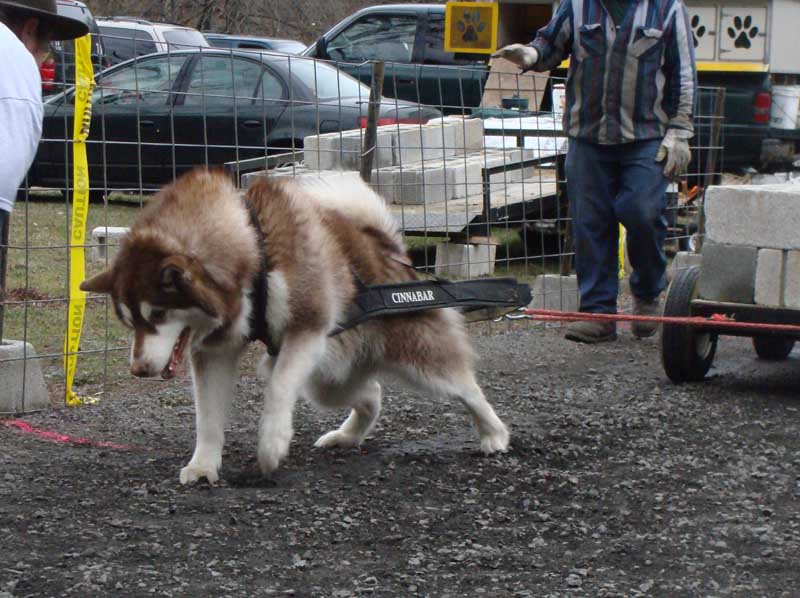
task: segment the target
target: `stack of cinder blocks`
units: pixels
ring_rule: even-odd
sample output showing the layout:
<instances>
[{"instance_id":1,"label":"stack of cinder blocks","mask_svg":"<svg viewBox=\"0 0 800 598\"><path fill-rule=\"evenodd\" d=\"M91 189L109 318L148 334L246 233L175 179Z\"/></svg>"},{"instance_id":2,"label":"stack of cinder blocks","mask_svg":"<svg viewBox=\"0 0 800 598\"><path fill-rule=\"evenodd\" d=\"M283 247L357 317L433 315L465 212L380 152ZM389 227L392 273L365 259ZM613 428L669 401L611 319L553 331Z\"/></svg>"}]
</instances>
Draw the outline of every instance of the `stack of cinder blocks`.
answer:
<instances>
[{"instance_id":1,"label":"stack of cinder blocks","mask_svg":"<svg viewBox=\"0 0 800 598\"><path fill-rule=\"evenodd\" d=\"M710 187L705 196L706 235L702 252L703 262L698 291L701 298L718 301L800 309L800 213L800 185L790 184Z\"/></svg>"}]
</instances>

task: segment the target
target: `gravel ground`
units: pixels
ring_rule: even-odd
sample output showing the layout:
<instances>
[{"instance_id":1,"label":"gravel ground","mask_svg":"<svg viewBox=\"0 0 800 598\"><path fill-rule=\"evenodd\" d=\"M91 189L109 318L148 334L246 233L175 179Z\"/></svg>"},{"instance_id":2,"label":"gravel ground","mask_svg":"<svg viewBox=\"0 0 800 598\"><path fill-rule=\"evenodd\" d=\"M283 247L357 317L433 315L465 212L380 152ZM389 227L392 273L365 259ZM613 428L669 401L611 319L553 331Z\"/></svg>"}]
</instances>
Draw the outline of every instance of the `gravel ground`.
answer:
<instances>
[{"instance_id":1,"label":"gravel ground","mask_svg":"<svg viewBox=\"0 0 800 598\"><path fill-rule=\"evenodd\" d=\"M254 448L259 399L252 367L245 366L229 431L220 486L180 487L177 474L193 448L193 411L187 378L166 383L131 380L112 388L99 405L35 414L24 419L33 425L71 435L134 445L131 450L64 446L0 426L0 596L303 596L343 598L348 596L515 597L579 596L800 596L800 518L799 371L796 354L783 364L757 361L748 339L723 339L714 369L705 384L674 386L662 374L657 340L635 341L625 329L616 343L594 348L563 341L559 328L523 322L471 326L480 355L480 379L492 403L513 432L510 452L489 458L479 455L477 437L460 406L440 403L387 384L383 419L361 450L318 451L310 446L318 436L339 424L345 415L299 406L291 455L271 480L255 476Z\"/></svg>"}]
</instances>

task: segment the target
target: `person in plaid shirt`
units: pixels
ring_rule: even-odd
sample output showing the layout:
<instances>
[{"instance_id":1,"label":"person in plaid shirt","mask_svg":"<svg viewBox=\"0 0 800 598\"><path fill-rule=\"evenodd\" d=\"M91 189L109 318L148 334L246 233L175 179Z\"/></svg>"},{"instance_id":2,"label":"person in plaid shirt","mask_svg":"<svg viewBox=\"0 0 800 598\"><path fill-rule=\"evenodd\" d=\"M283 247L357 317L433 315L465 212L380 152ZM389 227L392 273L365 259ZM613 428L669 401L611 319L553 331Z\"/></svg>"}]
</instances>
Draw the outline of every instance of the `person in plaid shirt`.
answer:
<instances>
[{"instance_id":1,"label":"person in plaid shirt","mask_svg":"<svg viewBox=\"0 0 800 598\"><path fill-rule=\"evenodd\" d=\"M669 181L685 171L691 157L688 141L693 135L693 114L697 89L693 40L686 8L681 0L562 0L554 16L529 45L513 44L502 48L492 56L506 58L524 70L549 71L570 57L563 124L570 141L566 161L567 189L571 207L581 312L616 313L618 286L618 240L619 222L627 229L627 246L633 272L630 281L636 315L656 315L659 311L659 298L665 287L666 188ZM567 328L567 339L592 343L616 339L616 325L612 322L572 322ZM641 338L655 334L656 324L636 322L632 326L633 335Z\"/></svg>"}]
</instances>

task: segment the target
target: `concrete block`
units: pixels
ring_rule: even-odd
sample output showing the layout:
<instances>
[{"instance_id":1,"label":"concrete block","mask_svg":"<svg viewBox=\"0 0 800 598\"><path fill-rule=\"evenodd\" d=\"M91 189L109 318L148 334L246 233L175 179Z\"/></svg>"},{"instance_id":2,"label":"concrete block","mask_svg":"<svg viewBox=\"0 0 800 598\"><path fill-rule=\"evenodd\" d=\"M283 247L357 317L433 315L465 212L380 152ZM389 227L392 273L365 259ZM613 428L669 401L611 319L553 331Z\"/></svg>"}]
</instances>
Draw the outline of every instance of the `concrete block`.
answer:
<instances>
[{"instance_id":1,"label":"concrete block","mask_svg":"<svg viewBox=\"0 0 800 598\"><path fill-rule=\"evenodd\" d=\"M784 251L774 249L762 249L758 251L755 285L755 303L757 304L777 307L782 305L784 277Z\"/></svg>"},{"instance_id":2,"label":"concrete block","mask_svg":"<svg viewBox=\"0 0 800 598\"><path fill-rule=\"evenodd\" d=\"M453 197L455 170L442 167L435 168L416 166L414 167L397 171L394 180L394 203L405 205L421 205L445 202Z\"/></svg>"},{"instance_id":3,"label":"concrete block","mask_svg":"<svg viewBox=\"0 0 800 598\"><path fill-rule=\"evenodd\" d=\"M682 251L677 253L676 253L666 272L667 281L670 282L676 274L691 267L698 266L702 266L702 254L686 251ZM626 262L626 272L631 272Z\"/></svg>"},{"instance_id":4,"label":"concrete block","mask_svg":"<svg viewBox=\"0 0 800 598\"><path fill-rule=\"evenodd\" d=\"M777 185L750 185L709 187L705 197L706 239L714 243L780 249L800 249L800 237L797 233L800 228L800 185L792 184L779 184Z\"/></svg>"},{"instance_id":5,"label":"concrete block","mask_svg":"<svg viewBox=\"0 0 800 598\"><path fill-rule=\"evenodd\" d=\"M741 246L712 243L706 240L702 250L702 261L703 265L700 275L698 286L698 293L701 298L716 301L754 304L756 268L758 253L758 248L754 247Z\"/></svg>"},{"instance_id":6,"label":"concrete block","mask_svg":"<svg viewBox=\"0 0 800 598\"><path fill-rule=\"evenodd\" d=\"M44 380L40 363L35 350L31 344L13 340L1 340L0 345L0 412L11 413L20 413L50 407L48 392Z\"/></svg>"},{"instance_id":7,"label":"concrete block","mask_svg":"<svg viewBox=\"0 0 800 598\"><path fill-rule=\"evenodd\" d=\"M304 139L304 162L307 168L314 170L360 170L363 138L364 131L360 129L346 131L308 136ZM373 167L384 167L393 165L394 132L387 130L379 131L375 141L377 150L373 162Z\"/></svg>"},{"instance_id":8,"label":"concrete block","mask_svg":"<svg viewBox=\"0 0 800 598\"><path fill-rule=\"evenodd\" d=\"M800 251L788 251L785 257L784 271L783 303L785 307L800 309Z\"/></svg>"},{"instance_id":9,"label":"concrete block","mask_svg":"<svg viewBox=\"0 0 800 598\"><path fill-rule=\"evenodd\" d=\"M91 260L95 262L105 262L113 257L118 251L120 241L129 233L129 227L108 227L102 226L93 228L91 234Z\"/></svg>"},{"instance_id":10,"label":"concrete block","mask_svg":"<svg viewBox=\"0 0 800 598\"><path fill-rule=\"evenodd\" d=\"M554 309L564 311L579 311L579 295L577 275L561 276L554 273L536 276L532 285L532 300L528 306L532 309Z\"/></svg>"},{"instance_id":11,"label":"concrete block","mask_svg":"<svg viewBox=\"0 0 800 598\"><path fill-rule=\"evenodd\" d=\"M445 156L441 127L408 124L393 127L395 134L395 141L393 159L393 164L405 166L417 162L440 159ZM451 146L454 142L452 140L455 134L451 127L445 130L445 140L449 134L451 141Z\"/></svg>"},{"instance_id":12,"label":"concrete block","mask_svg":"<svg viewBox=\"0 0 800 598\"><path fill-rule=\"evenodd\" d=\"M480 244L440 243L436 246L435 275L456 278L472 278L481 276L490 275L494 272L494 268L496 252L496 245L492 243Z\"/></svg>"}]
</instances>

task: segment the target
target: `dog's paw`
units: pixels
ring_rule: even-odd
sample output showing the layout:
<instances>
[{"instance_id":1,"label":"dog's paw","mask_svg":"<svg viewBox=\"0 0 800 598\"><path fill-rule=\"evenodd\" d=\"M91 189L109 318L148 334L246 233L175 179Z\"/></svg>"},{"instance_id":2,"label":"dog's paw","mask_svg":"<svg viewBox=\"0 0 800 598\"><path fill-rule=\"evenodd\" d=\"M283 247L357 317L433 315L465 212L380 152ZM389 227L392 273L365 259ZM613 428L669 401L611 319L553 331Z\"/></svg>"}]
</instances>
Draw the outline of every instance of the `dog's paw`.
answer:
<instances>
[{"instance_id":1,"label":"dog's paw","mask_svg":"<svg viewBox=\"0 0 800 598\"><path fill-rule=\"evenodd\" d=\"M323 435L314 443L314 447L318 448L347 447L358 447L362 443L360 438L343 432L337 429Z\"/></svg>"},{"instance_id":2,"label":"dog's paw","mask_svg":"<svg viewBox=\"0 0 800 598\"><path fill-rule=\"evenodd\" d=\"M204 478L211 484L216 484L219 480L218 467L212 464L198 463L191 461L188 465L181 469L179 479L182 485L194 483Z\"/></svg>"},{"instance_id":3,"label":"dog's paw","mask_svg":"<svg viewBox=\"0 0 800 598\"><path fill-rule=\"evenodd\" d=\"M510 435L507 429L504 426L503 428L492 433L486 434L481 437L481 449L483 453L487 455L499 452L505 452L508 450L510 439Z\"/></svg>"},{"instance_id":4,"label":"dog's paw","mask_svg":"<svg viewBox=\"0 0 800 598\"><path fill-rule=\"evenodd\" d=\"M267 475L271 473L277 469L282 459L288 454L289 448L289 439L284 442L274 440L270 442L263 442L259 443L258 452L258 463L262 474Z\"/></svg>"}]
</instances>

